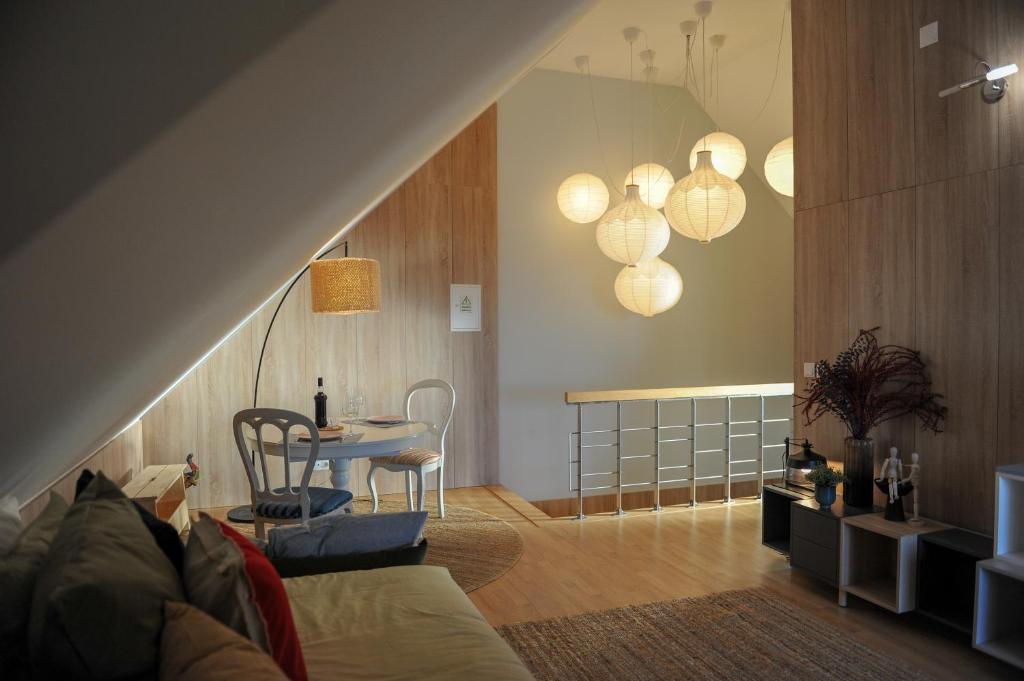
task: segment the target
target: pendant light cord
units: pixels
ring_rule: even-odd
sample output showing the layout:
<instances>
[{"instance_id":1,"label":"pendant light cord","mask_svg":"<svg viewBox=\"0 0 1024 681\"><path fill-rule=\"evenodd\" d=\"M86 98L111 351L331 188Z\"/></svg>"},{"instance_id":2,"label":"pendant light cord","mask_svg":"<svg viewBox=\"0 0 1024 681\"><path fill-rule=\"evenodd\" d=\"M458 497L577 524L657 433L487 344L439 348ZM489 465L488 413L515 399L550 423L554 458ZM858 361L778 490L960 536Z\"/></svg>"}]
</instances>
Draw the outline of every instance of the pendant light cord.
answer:
<instances>
[{"instance_id":1,"label":"pendant light cord","mask_svg":"<svg viewBox=\"0 0 1024 681\"><path fill-rule=\"evenodd\" d=\"M749 125L751 126L759 120L766 110L774 92L777 82L780 70L783 44L785 32L786 18L789 11L788 6L784 5L782 14L777 51L775 70L768 93L760 109Z\"/></svg>"},{"instance_id":2,"label":"pendant light cord","mask_svg":"<svg viewBox=\"0 0 1024 681\"><path fill-rule=\"evenodd\" d=\"M609 182L609 186L620 196L624 196L623 191L618 188L618 184L614 180L608 164L604 149L599 120L592 72L588 62L586 75L588 80L591 109L595 130L595 134L598 146L599 155L605 175Z\"/></svg>"}]
</instances>

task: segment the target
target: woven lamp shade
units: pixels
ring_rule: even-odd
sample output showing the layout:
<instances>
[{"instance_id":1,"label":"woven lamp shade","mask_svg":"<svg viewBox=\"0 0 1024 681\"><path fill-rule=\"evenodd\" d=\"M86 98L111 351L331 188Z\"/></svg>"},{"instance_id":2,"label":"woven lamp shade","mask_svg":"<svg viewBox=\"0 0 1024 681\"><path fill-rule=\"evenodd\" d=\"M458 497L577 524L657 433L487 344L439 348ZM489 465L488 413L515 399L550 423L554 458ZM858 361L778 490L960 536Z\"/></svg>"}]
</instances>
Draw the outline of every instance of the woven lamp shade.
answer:
<instances>
[{"instance_id":1,"label":"woven lamp shade","mask_svg":"<svg viewBox=\"0 0 1024 681\"><path fill-rule=\"evenodd\" d=\"M632 184L638 185L641 201L657 210L663 207L668 193L675 181L670 171L665 167L655 163L648 163L635 166L626 177L625 186Z\"/></svg>"},{"instance_id":2,"label":"woven lamp shade","mask_svg":"<svg viewBox=\"0 0 1024 681\"><path fill-rule=\"evenodd\" d=\"M677 183L670 192L665 207L665 214L674 229L685 236L705 243L725 235L737 226L744 216L746 205L745 195L738 183L717 171L711 164L712 152L703 151L698 153L698 162L695 170Z\"/></svg>"},{"instance_id":3,"label":"woven lamp shade","mask_svg":"<svg viewBox=\"0 0 1024 681\"><path fill-rule=\"evenodd\" d=\"M780 141L771 149L766 158L764 166L766 179L772 188L779 193L789 197L794 197L793 137L791 136Z\"/></svg>"},{"instance_id":4,"label":"woven lamp shade","mask_svg":"<svg viewBox=\"0 0 1024 681\"><path fill-rule=\"evenodd\" d=\"M567 219L580 224L590 223L601 217L608 208L609 200L609 192L604 182L597 176L587 173L579 173L566 178L559 187L557 195L557 202L560 210Z\"/></svg>"},{"instance_id":5,"label":"woven lamp shade","mask_svg":"<svg viewBox=\"0 0 1024 681\"><path fill-rule=\"evenodd\" d=\"M598 223L596 230L597 243L601 251L614 261L629 265L656 257L666 248L670 237L670 229L663 215L655 209L642 202L637 184L627 185L625 200L620 204L608 210Z\"/></svg>"},{"instance_id":6,"label":"woven lamp shade","mask_svg":"<svg viewBox=\"0 0 1024 681\"><path fill-rule=\"evenodd\" d=\"M722 132L715 132L702 137L692 148L689 160L690 171L696 170L698 151L712 151L712 163L716 170L734 180L738 179L744 171L747 160L746 150L742 142L733 135Z\"/></svg>"},{"instance_id":7,"label":"woven lamp shade","mask_svg":"<svg viewBox=\"0 0 1024 681\"><path fill-rule=\"evenodd\" d=\"M379 262L372 259L348 257L339 259L317 260L310 263L312 311L316 313L343 314L353 314L379 311L381 299L380 272Z\"/></svg>"},{"instance_id":8,"label":"woven lamp shade","mask_svg":"<svg viewBox=\"0 0 1024 681\"><path fill-rule=\"evenodd\" d=\"M683 292L683 281L678 271L668 263L658 258L639 263L635 266L626 266L616 277L614 288L617 299L626 309L646 317L650 317L670 309L679 301Z\"/></svg>"}]
</instances>

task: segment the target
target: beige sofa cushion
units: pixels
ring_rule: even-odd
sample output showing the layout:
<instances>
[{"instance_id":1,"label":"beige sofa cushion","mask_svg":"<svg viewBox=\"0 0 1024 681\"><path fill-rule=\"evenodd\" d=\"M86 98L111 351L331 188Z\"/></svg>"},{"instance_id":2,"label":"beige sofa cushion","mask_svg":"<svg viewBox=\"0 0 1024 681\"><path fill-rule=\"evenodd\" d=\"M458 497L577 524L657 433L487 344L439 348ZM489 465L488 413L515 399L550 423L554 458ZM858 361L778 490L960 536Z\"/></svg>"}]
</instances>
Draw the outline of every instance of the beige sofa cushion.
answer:
<instances>
[{"instance_id":1,"label":"beige sofa cushion","mask_svg":"<svg viewBox=\"0 0 1024 681\"><path fill-rule=\"evenodd\" d=\"M444 568L431 566L403 566L371 570L315 575L284 580L302 645L310 680L342 679L353 681L368 679L407 679L448 681L494 679L512 681L533 679L517 656L490 626Z\"/></svg>"},{"instance_id":2,"label":"beige sofa cushion","mask_svg":"<svg viewBox=\"0 0 1024 681\"><path fill-rule=\"evenodd\" d=\"M241 678L247 681L287 681L287 677L272 658L251 642L193 606L167 601L164 610L164 625L160 642L159 681L233 681Z\"/></svg>"}]
</instances>

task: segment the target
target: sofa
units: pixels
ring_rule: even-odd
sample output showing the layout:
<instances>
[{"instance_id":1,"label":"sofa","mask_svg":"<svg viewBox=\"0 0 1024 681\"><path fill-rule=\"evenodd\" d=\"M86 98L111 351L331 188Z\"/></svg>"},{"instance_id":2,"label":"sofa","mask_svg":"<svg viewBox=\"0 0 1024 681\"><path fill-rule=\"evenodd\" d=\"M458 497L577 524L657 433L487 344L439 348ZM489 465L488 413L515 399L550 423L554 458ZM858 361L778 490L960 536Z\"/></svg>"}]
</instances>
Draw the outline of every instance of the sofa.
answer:
<instances>
[{"instance_id":1,"label":"sofa","mask_svg":"<svg viewBox=\"0 0 1024 681\"><path fill-rule=\"evenodd\" d=\"M376 551L342 555L337 550L351 540L353 525L345 524L332 535L322 526L303 538L301 526L279 547L286 555L275 560L260 544L206 515L193 524L187 545L182 544L175 530L138 507L100 473L94 480L89 475L71 507L55 494L39 518L24 528L8 503L0 499L0 661L11 681L30 678L211 680L245 678L254 681L341 679L531 679L530 673L502 638L490 627L444 568L421 564L428 548L424 540ZM314 556L288 554L287 549L310 544L331 549ZM407 516L390 524L397 527L411 520ZM356 524L376 522L366 517Z\"/></svg>"},{"instance_id":2,"label":"sofa","mask_svg":"<svg viewBox=\"0 0 1024 681\"><path fill-rule=\"evenodd\" d=\"M416 679L420 681L525 680L533 678L515 653L487 623L443 567L420 565L304 576L284 580L310 680Z\"/></svg>"}]
</instances>

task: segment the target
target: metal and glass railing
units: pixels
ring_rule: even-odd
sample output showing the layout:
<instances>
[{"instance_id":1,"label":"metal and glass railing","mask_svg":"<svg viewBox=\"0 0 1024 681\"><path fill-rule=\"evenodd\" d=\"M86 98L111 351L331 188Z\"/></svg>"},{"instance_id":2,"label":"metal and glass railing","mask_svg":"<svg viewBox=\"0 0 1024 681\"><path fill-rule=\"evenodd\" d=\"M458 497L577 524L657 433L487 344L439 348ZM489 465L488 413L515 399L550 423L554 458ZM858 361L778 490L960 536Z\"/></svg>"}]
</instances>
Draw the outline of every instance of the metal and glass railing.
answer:
<instances>
[{"instance_id":1,"label":"metal and glass railing","mask_svg":"<svg viewBox=\"0 0 1024 681\"><path fill-rule=\"evenodd\" d=\"M723 483L722 503L732 503L733 481L756 479L758 498L766 476L782 476L782 467L766 469L765 454L773 450L783 450L785 437L792 435L794 384L775 384L721 386L636 390L566 392L566 404L576 407L576 428L568 436L569 490L577 495L577 519L584 519L584 497L586 492L613 490L616 496L616 514L623 514L623 491L638 488L654 489L652 511L661 511L661 490L670 487L689 487L689 506L697 506L697 487L717 481ZM653 424L624 428L623 407L634 408L644 404L653 407ZM614 426L585 430L585 411L597 407L614 409ZM653 432L652 450L633 454L624 444L624 434ZM651 466L645 469L649 478L624 480L624 462L649 459ZM689 460L685 463L662 460L665 445L676 447L680 444L689 451ZM680 406L689 414L689 423L678 423L664 417L664 410ZM754 437L754 447L745 447L747 458L734 458L738 442ZM614 451L613 470L604 470L612 465L610 457L587 467L599 451ZM587 485L588 481L604 478L615 483ZM713 403L717 407L713 416L705 422L709 408ZM735 472L737 466L753 467L753 471ZM720 462L706 462L712 454L719 455Z\"/></svg>"}]
</instances>

